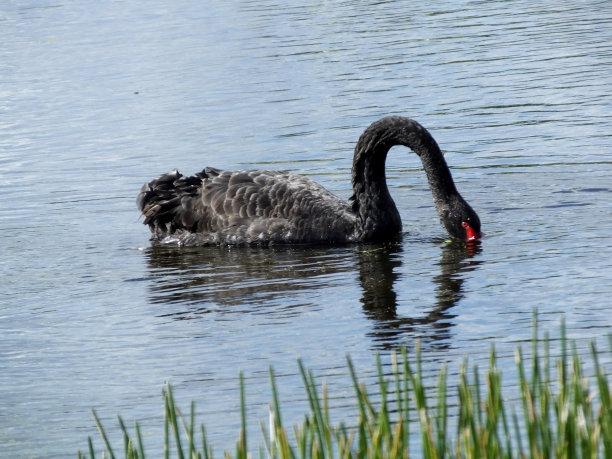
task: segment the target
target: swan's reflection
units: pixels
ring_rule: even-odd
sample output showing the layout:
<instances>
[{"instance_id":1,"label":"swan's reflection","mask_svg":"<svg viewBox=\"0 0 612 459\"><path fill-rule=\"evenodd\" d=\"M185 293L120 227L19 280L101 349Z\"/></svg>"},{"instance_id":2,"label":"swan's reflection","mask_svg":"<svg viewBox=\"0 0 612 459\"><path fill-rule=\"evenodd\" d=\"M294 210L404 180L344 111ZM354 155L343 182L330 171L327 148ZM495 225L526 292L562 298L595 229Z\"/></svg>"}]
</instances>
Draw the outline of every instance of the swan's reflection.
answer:
<instances>
[{"instance_id":1,"label":"swan's reflection","mask_svg":"<svg viewBox=\"0 0 612 459\"><path fill-rule=\"evenodd\" d=\"M215 247L178 247L155 245L146 250L151 276L154 280L150 288L150 302L157 304L170 304L175 306L167 309L163 316L179 319L195 318L210 312L231 313L267 313L271 315L290 315L292 309L312 303L309 293L331 283L330 276L353 270L355 264L353 251L347 248L337 248L327 249L314 247L282 248L277 249L250 247L235 248Z\"/></svg>"},{"instance_id":2,"label":"swan's reflection","mask_svg":"<svg viewBox=\"0 0 612 459\"><path fill-rule=\"evenodd\" d=\"M401 265L402 246L398 244L385 246L359 252L359 262L360 280L363 292L362 301L364 312L374 323L371 335L377 348L392 348L404 343L411 338L419 338L430 344L440 347L448 346L454 315L450 309L463 297L463 277L461 273L474 269L478 263L469 259L481 250L480 245L453 242L443 245L440 263L440 274L433 278L436 288L436 301L434 305L424 305L425 314L414 317L399 314L397 296L394 287L399 276L398 272Z\"/></svg>"},{"instance_id":3,"label":"swan's reflection","mask_svg":"<svg viewBox=\"0 0 612 459\"><path fill-rule=\"evenodd\" d=\"M346 274L358 268L362 307L365 315L372 323L371 337L376 348L387 348L408 343L416 337L443 346L448 342L453 315L451 309L462 296L463 272L475 267L474 261L465 261L474 253L463 243L444 244L440 263L440 274L432 278L436 285L436 303L423 308L427 312L416 317L406 316L398 312L398 294L396 290L403 260L402 244L398 243L368 246L326 247L266 248L172 247L155 245L145 251L148 260L150 276L149 298L151 303L160 305L159 316L182 320L200 318L211 312L222 314L261 314L269 320L303 314L306 309L330 307L319 292L326 288L343 288L342 283L352 285L351 276Z\"/></svg>"}]
</instances>

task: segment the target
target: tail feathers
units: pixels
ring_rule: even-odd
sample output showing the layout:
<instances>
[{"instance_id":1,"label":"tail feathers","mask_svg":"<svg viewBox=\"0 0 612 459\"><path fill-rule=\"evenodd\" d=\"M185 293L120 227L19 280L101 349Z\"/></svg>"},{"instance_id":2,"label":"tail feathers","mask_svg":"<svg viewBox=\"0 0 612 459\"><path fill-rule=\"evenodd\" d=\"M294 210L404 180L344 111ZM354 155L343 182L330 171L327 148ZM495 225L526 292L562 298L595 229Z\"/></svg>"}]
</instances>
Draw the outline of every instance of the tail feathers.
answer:
<instances>
[{"instance_id":1,"label":"tail feathers","mask_svg":"<svg viewBox=\"0 0 612 459\"><path fill-rule=\"evenodd\" d=\"M202 181L210 175L214 175L218 171L213 170L209 171L206 169L194 176L185 177L175 169L144 185L137 198L137 206L145 218L143 223L148 225L154 237L164 237L181 229L191 231L197 226L196 215L194 208L197 204Z\"/></svg>"}]
</instances>

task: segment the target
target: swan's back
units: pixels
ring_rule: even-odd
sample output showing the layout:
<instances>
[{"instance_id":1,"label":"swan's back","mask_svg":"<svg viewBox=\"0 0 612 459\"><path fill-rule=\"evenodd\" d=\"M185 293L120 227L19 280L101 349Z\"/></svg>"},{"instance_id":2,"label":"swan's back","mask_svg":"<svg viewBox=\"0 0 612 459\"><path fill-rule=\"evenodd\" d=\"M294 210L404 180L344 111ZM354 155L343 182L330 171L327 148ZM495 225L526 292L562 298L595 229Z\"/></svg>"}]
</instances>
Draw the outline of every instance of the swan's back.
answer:
<instances>
[{"instance_id":1,"label":"swan's back","mask_svg":"<svg viewBox=\"0 0 612 459\"><path fill-rule=\"evenodd\" d=\"M193 177L186 177L175 170L161 176L142 187L137 203L155 239L175 240L181 244L193 245L210 244L292 243L300 242L311 243L350 242L355 235L355 217L347 204L310 179L290 172L256 170L224 171L208 167Z\"/></svg>"}]
</instances>

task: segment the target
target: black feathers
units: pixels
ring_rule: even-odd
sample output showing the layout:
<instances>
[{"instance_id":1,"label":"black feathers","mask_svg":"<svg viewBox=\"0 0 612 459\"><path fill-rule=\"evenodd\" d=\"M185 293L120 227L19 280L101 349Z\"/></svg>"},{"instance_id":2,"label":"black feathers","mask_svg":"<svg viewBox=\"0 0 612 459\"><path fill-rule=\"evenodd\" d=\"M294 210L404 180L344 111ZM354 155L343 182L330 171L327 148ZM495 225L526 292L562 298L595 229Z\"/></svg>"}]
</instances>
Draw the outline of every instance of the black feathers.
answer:
<instances>
[{"instance_id":1,"label":"black feathers","mask_svg":"<svg viewBox=\"0 0 612 459\"><path fill-rule=\"evenodd\" d=\"M466 239L463 221L477 222L477 227L470 225L480 236L479 218L458 193L441 151L430 133L414 120L398 117L386 117L372 124L361 136L355 149L352 174L353 194L349 203L341 200L310 179L289 172L258 170L226 171L208 167L191 177L186 177L175 170L161 176L142 187L137 199L137 204L154 238L186 244L337 243L392 240L401 234L401 218L387 188L385 174L385 162L388 151L393 145L404 145L416 152L422 161L442 224L455 238Z\"/></svg>"}]
</instances>

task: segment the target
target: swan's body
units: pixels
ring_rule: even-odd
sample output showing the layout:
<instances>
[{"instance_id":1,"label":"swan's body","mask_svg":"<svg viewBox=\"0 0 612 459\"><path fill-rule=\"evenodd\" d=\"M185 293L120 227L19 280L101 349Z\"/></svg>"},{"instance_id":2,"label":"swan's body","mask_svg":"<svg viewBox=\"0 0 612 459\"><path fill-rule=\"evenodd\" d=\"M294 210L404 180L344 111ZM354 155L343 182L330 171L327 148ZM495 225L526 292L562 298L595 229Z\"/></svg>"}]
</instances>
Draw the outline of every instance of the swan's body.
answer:
<instances>
[{"instance_id":1,"label":"swan's body","mask_svg":"<svg viewBox=\"0 0 612 459\"><path fill-rule=\"evenodd\" d=\"M254 170L224 171L208 167L193 177L185 177L175 170L163 175L143 186L138 196L137 203L155 239L171 239L183 244L320 243L343 243L393 240L401 233L401 218L387 188L385 174L385 162L388 150L395 145L405 145L420 156L433 194L435 205L443 225L453 237L466 240L480 238L480 222L477 215L457 191L441 151L430 133L414 120L400 117L386 117L372 124L361 136L355 149L352 174L353 194L350 201L346 203L309 178L288 172Z\"/></svg>"}]
</instances>

